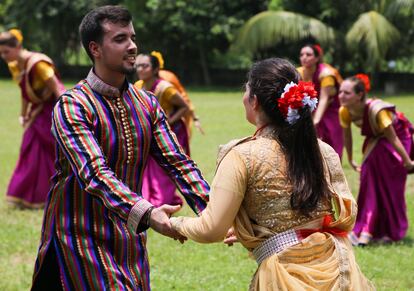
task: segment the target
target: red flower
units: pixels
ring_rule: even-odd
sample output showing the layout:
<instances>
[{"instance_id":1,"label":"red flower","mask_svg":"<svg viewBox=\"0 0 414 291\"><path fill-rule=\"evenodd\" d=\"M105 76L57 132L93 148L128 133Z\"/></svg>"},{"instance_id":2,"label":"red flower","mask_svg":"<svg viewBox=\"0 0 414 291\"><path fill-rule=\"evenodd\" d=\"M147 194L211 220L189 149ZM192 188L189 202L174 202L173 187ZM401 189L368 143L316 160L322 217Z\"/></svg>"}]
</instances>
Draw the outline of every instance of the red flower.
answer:
<instances>
[{"instance_id":1,"label":"red flower","mask_svg":"<svg viewBox=\"0 0 414 291\"><path fill-rule=\"evenodd\" d=\"M371 87L370 80L368 76L369 75L363 74L358 74L354 76L359 79L363 82L365 88L365 92L368 93L370 91Z\"/></svg>"},{"instance_id":2,"label":"red flower","mask_svg":"<svg viewBox=\"0 0 414 291\"><path fill-rule=\"evenodd\" d=\"M289 107L292 109L299 109L304 106L303 101L303 97L308 96L314 99L317 95L317 91L315 90L312 82L307 82L299 81L299 83L289 87L289 89L282 94L282 97L278 99L278 105L279 109L284 116L287 117Z\"/></svg>"}]
</instances>

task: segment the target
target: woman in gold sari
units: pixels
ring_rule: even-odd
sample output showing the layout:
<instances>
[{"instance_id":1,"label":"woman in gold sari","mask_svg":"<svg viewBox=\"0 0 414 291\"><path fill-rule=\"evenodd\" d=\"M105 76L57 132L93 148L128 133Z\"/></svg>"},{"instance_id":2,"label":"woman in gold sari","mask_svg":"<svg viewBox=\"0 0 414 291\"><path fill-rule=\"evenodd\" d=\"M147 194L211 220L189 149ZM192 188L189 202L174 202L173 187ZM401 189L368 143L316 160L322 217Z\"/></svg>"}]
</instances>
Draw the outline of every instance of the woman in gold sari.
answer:
<instances>
[{"instance_id":1,"label":"woman in gold sari","mask_svg":"<svg viewBox=\"0 0 414 291\"><path fill-rule=\"evenodd\" d=\"M247 120L256 126L257 130L252 136L228 143L220 149L216 174L212 186L210 203L199 218L181 217L171 218L172 227L186 237L201 243L221 242L231 226L237 239L251 253L258 263L258 268L251 282L250 290L367 290L375 289L359 270L347 234L354 225L357 207L346 182L338 155L328 144L317 140L312 121L312 112L317 106L317 93L310 82L298 82L299 76L293 65L282 59L273 58L258 62L251 69L243 98Z\"/></svg>"}]
</instances>

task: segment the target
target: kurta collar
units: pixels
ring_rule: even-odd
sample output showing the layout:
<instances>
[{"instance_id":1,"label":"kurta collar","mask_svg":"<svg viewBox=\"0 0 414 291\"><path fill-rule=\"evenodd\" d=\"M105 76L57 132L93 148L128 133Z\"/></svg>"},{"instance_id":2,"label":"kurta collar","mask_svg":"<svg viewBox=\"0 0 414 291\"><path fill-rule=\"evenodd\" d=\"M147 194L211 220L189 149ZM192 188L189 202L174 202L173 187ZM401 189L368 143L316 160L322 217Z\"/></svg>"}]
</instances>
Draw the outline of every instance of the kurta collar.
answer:
<instances>
[{"instance_id":1,"label":"kurta collar","mask_svg":"<svg viewBox=\"0 0 414 291\"><path fill-rule=\"evenodd\" d=\"M119 97L128 86L128 83L126 79L124 85L124 90L121 91L117 88L110 85L106 83L102 80L94 73L93 68L89 71L89 73L86 79L87 83L90 85L91 89L95 91L104 96L111 97Z\"/></svg>"}]
</instances>

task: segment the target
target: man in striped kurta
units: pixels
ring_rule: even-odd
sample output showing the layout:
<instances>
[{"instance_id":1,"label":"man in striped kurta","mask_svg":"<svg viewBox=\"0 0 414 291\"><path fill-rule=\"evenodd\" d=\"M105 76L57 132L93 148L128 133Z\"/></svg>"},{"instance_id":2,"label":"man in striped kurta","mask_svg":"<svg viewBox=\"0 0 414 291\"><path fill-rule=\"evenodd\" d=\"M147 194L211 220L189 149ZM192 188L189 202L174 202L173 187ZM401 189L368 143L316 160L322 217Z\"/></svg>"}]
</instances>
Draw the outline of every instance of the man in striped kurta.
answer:
<instances>
[{"instance_id":1,"label":"man in striped kurta","mask_svg":"<svg viewBox=\"0 0 414 291\"><path fill-rule=\"evenodd\" d=\"M155 208L140 195L142 173L148 156L152 155L171 176L193 210L198 213L205 208L209 187L194 162L185 155L168 125L166 116L154 96L138 89L126 81L125 75L133 71L137 49L130 14L126 9L116 6L105 6L95 9L86 15L80 27L81 40L94 65L87 78L62 95L54 109L52 131L58 143L57 150L56 170L46 204L40 245L33 278L32 290L150 290L145 228L150 226L161 233L178 239L183 238L171 229L168 218L171 213L177 211L179 207L167 206Z\"/></svg>"}]
</instances>

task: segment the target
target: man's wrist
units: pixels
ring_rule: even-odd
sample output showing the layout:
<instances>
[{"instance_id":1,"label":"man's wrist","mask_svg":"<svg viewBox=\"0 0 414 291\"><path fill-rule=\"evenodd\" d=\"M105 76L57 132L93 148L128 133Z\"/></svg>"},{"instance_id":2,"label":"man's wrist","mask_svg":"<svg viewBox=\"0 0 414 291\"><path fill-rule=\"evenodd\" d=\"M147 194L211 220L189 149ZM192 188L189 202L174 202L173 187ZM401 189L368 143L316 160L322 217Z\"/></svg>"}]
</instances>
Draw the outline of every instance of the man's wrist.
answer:
<instances>
[{"instance_id":1,"label":"man's wrist","mask_svg":"<svg viewBox=\"0 0 414 291\"><path fill-rule=\"evenodd\" d=\"M151 206L145 213L142 218L137 228L137 233L142 232L146 230L150 227L150 221L152 212L155 208L155 206Z\"/></svg>"},{"instance_id":2,"label":"man's wrist","mask_svg":"<svg viewBox=\"0 0 414 291\"><path fill-rule=\"evenodd\" d=\"M129 214L127 222L128 226L136 230L138 229L138 226L141 222L148 210L149 209L154 206L151 203L144 199L141 199L133 206Z\"/></svg>"}]
</instances>

